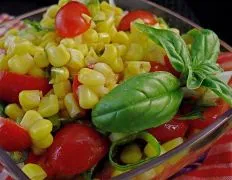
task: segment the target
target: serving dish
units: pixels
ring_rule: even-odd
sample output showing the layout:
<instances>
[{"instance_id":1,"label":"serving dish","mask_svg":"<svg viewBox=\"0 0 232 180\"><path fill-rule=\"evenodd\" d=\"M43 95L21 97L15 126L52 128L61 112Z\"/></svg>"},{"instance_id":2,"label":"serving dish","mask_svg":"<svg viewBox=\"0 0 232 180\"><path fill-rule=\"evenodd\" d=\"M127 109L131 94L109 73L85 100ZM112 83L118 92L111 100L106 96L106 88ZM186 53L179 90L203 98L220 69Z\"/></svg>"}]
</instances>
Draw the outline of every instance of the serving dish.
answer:
<instances>
[{"instance_id":1,"label":"serving dish","mask_svg":"<svg viewBox=\"0 0 232 180\"><path fill-rule=\"evenodd\" d=\"M139 167L113 178L114 179L131 179L129 178L141 179L140 174L147 173L154 173L154 179L165 179L171 176L177 172L182 168L187 165L193 162L204 152L220 137L231 127L232 123L232 110L229 110L223 115L215 122L195 136L189 139L184 143L178 147L167 153L149 162L144 164ZM142 9L150 11L159 16L163 17L170 25L178 28L181 32L185 32L193 28L201 28L201 27L192 22L169 10L154 3L144 0L129 0L125 1L121 0L116 0L115 2L117 6L121 7L128 10L137 9ZM5 170L0 172L0 179L4 179L6 177L7 171L13 178L18 179L28 179L16 165L1 149L0 151L0 162L5 166ZM26 18L34 20L39 20L42 16L46 9L47 8L43 8L20 16L16 19L22 20ZM232 53L232 48L228 45L225 42L221 41L221 47L222 51L231 51ZM14 23L12 21L8 23Z\"/></svg>"}]
</instances>

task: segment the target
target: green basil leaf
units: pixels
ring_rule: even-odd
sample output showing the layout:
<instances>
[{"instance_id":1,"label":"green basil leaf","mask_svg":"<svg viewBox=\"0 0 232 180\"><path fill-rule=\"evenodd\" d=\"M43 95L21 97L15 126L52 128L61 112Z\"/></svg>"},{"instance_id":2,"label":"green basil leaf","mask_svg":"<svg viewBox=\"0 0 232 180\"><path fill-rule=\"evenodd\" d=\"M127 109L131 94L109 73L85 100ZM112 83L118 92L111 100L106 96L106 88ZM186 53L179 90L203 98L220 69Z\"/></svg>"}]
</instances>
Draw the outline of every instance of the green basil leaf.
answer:
<instances>
[{"instance_id":1,"label":"green basil leaf","mask_svg":"<svg viewBox=\"0 0 232 180\"><path fill-rule=\"evenodd\" d=\"M217 60L219 52L220 52L220 42L218 37L213 31L205 29L200 30L194 29L187 33L193 37L193 43L191 49L192 63L193 68L197 68L201 67L202 64L204 64L214 63L215 64Z\"/></svg>"},{"instance_id":2,"label":"green basil leaf","mask_svg":"<svg viewBox=\"0 0 232 180\"><path fill-rule=\"evenodd\" d=\"M89 2L87 4L89 10L92 17L95 17L100 10L100 4L99 0L89 0Z\"/></svg>"},{"instance_id":3,"label":"green basil leaf","mask_svg":"<svg viewBox=\"0 0 232 180\"><path fill-rule=\"evenodd\" d=\"M212 76L207 76L205 80L203 81L202 85L209 88L210 89L216 94L220 97L224 99L228 104L230 104L231 107L232 105L232 88L230 87L222 81L217 78L218 77Z\"/></svg>"},{"instance_id":4,"label":"green basil leaf","mask_svg":"<svg viewBox=\"0 0 232 180\"><path fill-rule=\"evenodd\" d=\"M114 142L112 144L110 148L109 155L109 160L112 166L116 168L117 169L124 171L132 169L141 165L159 156L161 152L161 148L159 143L154 136L150 134L147 132L140 132L140 133L132 135L129 136ZM115 157L117 156L118 152L118 148L123 145L133 142L133 141L137 139L141 139L144 140L152 146L157 153L154 157L150 158L146 158L141 160L138 162L133 164L129 164L123 165L116 162Z\"/></svg>"},{"instance_id":5,"label":"green basil leaf","mask_svg":"<svg viewBox=\"0 0 232 180\"><path fill-rule=\"evenodd\" d=\"M183 94L180 88L180 83L178 79L170 73L166 72L156 72L154 73L147 73L141 74L130 79L119 85L115 88L112 91L102 98L92 111L92 120L95 126L100 129L107 132L116 132L129 133L138 132L152 127L156 127L169 121L176 113L183 98Z\"/></svg>"},{"instance_id":6,"label":"green basil leaf","mask_svg":"<svg viewBox=\"0 0 232 180\"><path fill-rule=\"evenodd\" d=\"M147 25L136 23L135 22L135 26L152 40L161 45L165 50L168 56L173 67L178 71L184 73L188 72L188 67L190 66L191 60L189 52L187 46L182 38L177 34L169 30L160 29L156 29Z\"/></svg>"}]
</instances>

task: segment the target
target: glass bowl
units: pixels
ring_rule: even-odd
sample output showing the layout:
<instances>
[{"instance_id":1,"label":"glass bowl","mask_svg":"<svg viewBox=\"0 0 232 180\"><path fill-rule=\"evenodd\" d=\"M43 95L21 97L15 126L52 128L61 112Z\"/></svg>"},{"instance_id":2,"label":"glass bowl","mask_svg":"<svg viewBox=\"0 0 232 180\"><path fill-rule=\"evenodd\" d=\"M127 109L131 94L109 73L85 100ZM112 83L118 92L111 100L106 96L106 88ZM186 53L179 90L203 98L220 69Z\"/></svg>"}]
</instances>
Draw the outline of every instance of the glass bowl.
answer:
<instances>
[{"instance_id":1,"label":"glass bowl","mask_svg":"<svg viewBox=\"0 0 232 180\"><path fill-rule=\"evenodd\" d=\"M192 163L205 152L209 149L212 144L224 134L232 127L232 108L225 113L221 116L212 124L193 137L189 139L179 146L163 155L134 169L127 172L118 176L111 178L115 180L131 179L135 179L139 180L150 179L152 173L152 179L166 179L170 177L179 171L184 167ZM141 9L147 10L165 19L170 26L178 28L182 33L187 31L193 28L201 28L201 27L185 18L161 6L146 0L114 0L115 4L120 7L126 10ZM0 179L6 179L9 174L13 179L17 179L24 180L28 179L20 169L9 157L6 152L0 149ZM37 20L41 19L42 15L46 10L46 7L21 15L16 18L20 20L26 19ZM221 41L221 51L228 51L232 52L232 47L225 43L226 42ZM7 24L14 23L15 20L12 20Z\"/></svg>"}]
</instances>

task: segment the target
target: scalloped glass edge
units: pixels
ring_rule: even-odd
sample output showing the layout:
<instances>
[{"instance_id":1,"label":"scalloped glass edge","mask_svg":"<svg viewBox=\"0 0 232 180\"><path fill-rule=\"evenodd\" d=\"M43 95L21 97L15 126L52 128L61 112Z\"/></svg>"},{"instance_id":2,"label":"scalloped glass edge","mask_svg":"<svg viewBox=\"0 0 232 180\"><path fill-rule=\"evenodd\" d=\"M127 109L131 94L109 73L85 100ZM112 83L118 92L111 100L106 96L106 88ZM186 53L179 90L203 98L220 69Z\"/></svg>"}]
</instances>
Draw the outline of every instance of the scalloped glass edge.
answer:
<instances>
[{"instance_id":1,"label":"scalloped glass edge","mask_svg":"<svg viewBox=\"0 0 232 180\"><path fill-rule=\"evenodd\" d=\"M148 162L142 165L137 168L131 170L120 175L112 178L114 180L119 180L135 178L139 175L147 172L152 169L158 170L158 173L152 179L165 179L171 176L180 170L187 165L193 162L215 142L232 127L232 109L230 109L216 120L214 123L209 126L193 137L188 139L184 143L172 150L155 159ZM182 31L186 31L192 28L196 28L201 29L201 27L193 22L182 16L164 7L152 2L145 0L115 0L115 4L120 7L126 10L137 9L145 9L150 11L159 16L164 18L171 26L176 27ZM10 158L7 153L0 149L0 161L4 166L10 175L16 179L24 180L29 179L25 175L20 169ZM13 23L18 20L22 20L27 18L32 19L36 19L41 18L42 14L46 11L47 7L44 7L19 16L15 19L4 24L0 26ZM232 52L232 47L223 41L220 41L222 50L228 51ZM161 168L164 171L160 171Z\"/></svg>"}]
</instances>

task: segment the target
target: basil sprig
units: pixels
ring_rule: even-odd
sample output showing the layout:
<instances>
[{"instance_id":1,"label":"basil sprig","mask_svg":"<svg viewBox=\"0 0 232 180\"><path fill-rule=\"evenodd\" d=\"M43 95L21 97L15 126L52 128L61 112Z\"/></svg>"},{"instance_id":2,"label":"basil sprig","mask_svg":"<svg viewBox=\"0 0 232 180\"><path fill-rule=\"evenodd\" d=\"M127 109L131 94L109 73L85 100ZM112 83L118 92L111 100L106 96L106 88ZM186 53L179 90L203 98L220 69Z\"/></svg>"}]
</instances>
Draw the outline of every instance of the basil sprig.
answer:
<instances>
[{"instance_id":1,"label":"basil sprig","mask_svg":"<svg viewBox=\"0 0 232 180\"><path fill-rule=\"evenodd\" d=\"M215 75L221 71L220 67L216 63L218 55L220 51L220 44L219 40L217 36L213 31L204 29L200 30L194 29L187 33L193 38L193 42L190 51L188 50L187 46L181 37L177 34L169 30L157 29L144 24L135 23L135 26L152 40L156 42L162 46L166 51L172 65L177 71L181 72L185 80L186 87L190 89L196 89L200 87L200 86L204 86L210 89L232 106L232 89L227 85L216 77Z\"/></svg>"}]
</instances>

